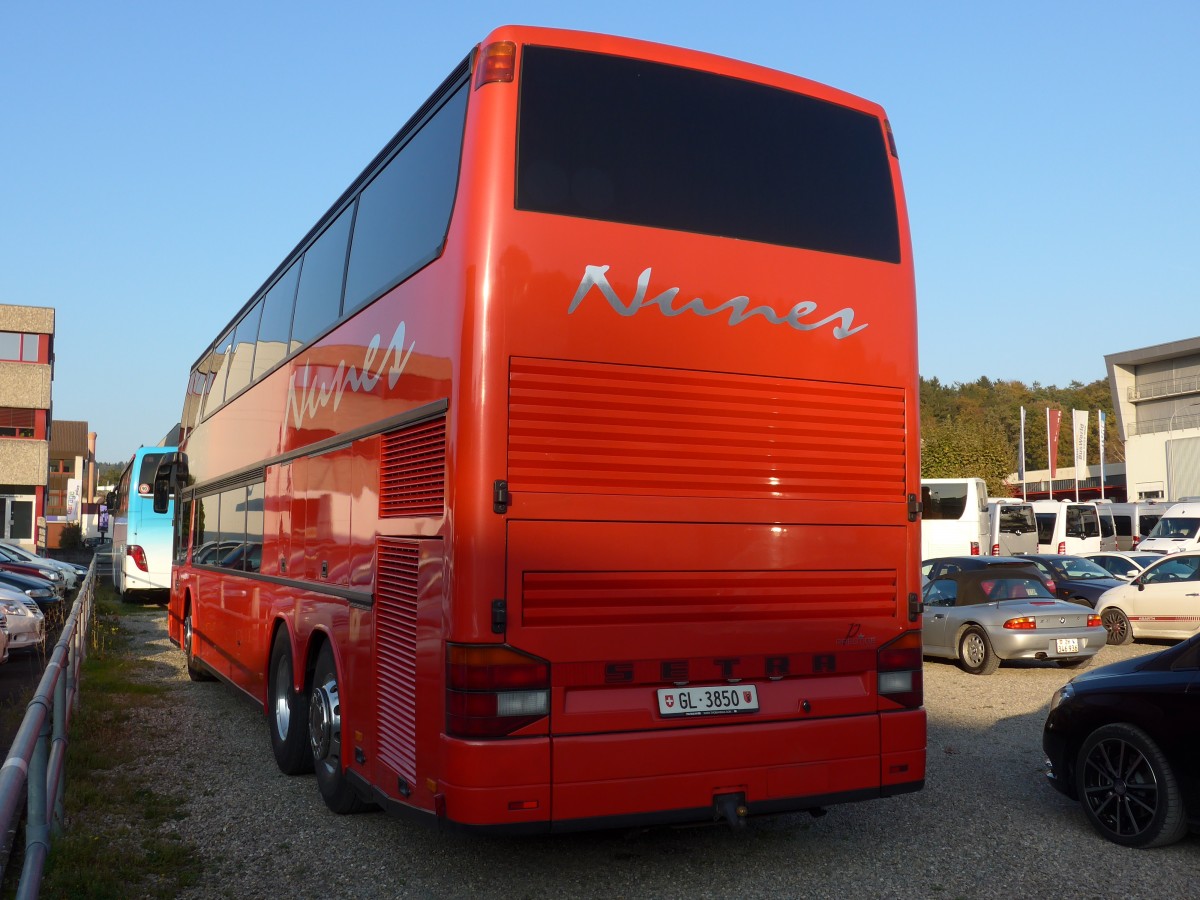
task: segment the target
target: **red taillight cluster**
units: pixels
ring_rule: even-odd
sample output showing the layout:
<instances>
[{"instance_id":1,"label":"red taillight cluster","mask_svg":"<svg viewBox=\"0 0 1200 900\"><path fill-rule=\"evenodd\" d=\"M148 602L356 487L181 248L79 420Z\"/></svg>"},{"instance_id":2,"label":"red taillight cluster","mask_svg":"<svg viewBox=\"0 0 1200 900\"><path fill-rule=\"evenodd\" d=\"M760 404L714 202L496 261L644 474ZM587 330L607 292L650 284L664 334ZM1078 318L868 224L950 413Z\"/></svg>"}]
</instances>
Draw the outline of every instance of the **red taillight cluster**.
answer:
<instances>
[{"instance_id":1,"label":"red taillight cluster","mask_svg":"<svg viewBox=\"0 0 1200 900\"><path fill-rule=\"evenodd\" d=\"M923 702L922 641L921 631L914 630L905 632L877 651L878 692L881 699L886 699L904 708L915 709L920 708Z\"/></svg>"},{"instance_id":2,"label":"red taillight cluster","mask_svg":"<svg viewBox=\"0 0 1200 900\"><path fill-rule=\"evenodd\" d=\"M1057 552L1060 555L1066 555L1066 545L1065 541L1061 541L1058 545Z\"/></svg>"},{"instance_id":3,"label":"red taillight cluster","mask_svg":"<svg viewBox=\"0 0 1200 900\"><path fill-rule=\"evenodd\" d=\"M505 736L549 714L550 667L547 661L525 654L503 645L476 645L448 644L446 671L446 731L448 735L472 738Z\"/></svg>"},{"instance_id":4,"label":"red taillight cluster","mask_svg":"<svg viewBox=\"0 0 1200 900\"><path fill-rule=\"evenodd\" d=\"M994 543L991 548L991 556L1000 556L1000 547L998 543Z\"/></svg>"},{"instance_id":5,"label":"red taillight cluster","mask_svg":"<svg viewBox=\"0 0 1200 900\"><path fill-rule=\"evenodd\" d=\"M1087 627L1102 627L1103 623L1101 616L1094 614L1088 615Z\"/></svg>"},{"instance_id":6,"label":"red taillight cluster","mask_svg":"<svg viewBox=\"0 0 1200 900\"><path fill-rule=\"evenodd\" d=\"M1036 618L1029 616L1012 618L1004 622L1003 628L1013 630L1033 630L1037 628Z\"/></svg>"},{"instance_id":7,"label":"red taillight cluster","mask_svg":"<svg viewBox=\"0 0 1200 900\"><path fill-rule=\"evenodd\" d=\"M1131 543L1131 549L1136 549L1137 546L1140 540L1140 535L1133 535Z\"/></svg>"},{"instance_id":8,"label":"red taillight cluster","mask_svg":"<svg viewBox=\"0 0 1200 900\"><path fill-rule=\"evenodd\" d=\"M980 544L976 541L972 541L970 545L971 550L970 555L975 556L980 556Z\"/></svg>"},{"instance_id":9,"label":"red taillight cluster","mask_svg":"<svg viewBox=\"0 0 1200 900\"><path fill-rule=\"evenodd\" d=\"M139 545L127 545L126 550L127 556L131 558L139 570L144 572L148 572L148 563L146 554L143 548Z\"/></svg>"}]
</instances>

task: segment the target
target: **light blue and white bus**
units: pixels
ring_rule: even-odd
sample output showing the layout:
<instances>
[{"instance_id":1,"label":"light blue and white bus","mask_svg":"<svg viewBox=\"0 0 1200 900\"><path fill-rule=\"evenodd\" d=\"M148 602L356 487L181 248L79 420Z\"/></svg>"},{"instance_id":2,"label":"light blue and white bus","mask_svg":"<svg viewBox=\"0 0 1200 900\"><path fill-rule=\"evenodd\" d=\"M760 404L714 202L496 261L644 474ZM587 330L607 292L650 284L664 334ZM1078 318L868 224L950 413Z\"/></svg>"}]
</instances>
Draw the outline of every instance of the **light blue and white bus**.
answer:
<instances>
[{"instance_id":1,"label":"light blue and white bus","mask_svg":"<svg viewBox=\"0 0 1200 900\"><path fill-rule=\"evenodd\" d=\"M155 474L160 460L176 451L177 447L142 447L137 450L123 472L116 489L107 498L112 524L112 580L116 591L128 599L166 599L169 592L173 549L174 497L165 512L155 513L153 491Z\"/></svg>"}]
</instances>

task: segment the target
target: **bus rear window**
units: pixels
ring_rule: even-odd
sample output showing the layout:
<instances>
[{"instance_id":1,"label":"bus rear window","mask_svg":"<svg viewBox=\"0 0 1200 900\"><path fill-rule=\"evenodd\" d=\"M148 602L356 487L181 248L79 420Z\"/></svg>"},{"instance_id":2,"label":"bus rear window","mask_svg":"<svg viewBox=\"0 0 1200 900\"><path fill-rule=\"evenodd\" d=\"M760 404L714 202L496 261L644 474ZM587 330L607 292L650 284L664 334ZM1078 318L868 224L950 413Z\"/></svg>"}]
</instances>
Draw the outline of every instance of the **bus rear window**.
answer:
<instances>
[{"instance_id":1,"label":"bus rear window","mask_svg":"<svg viewBox=\"0 0 1200 900\"><path fill-rule=\"evenodd\" d=\"M154 481L158 466L166 454L156 453L148 453L143 457L139 471L138 480L136 489L138 494L147 496L152 493Z\"/></svg>"},{"instance_id":2,"label":"bus rear window","mask_svg":"<svg viewBox=\"0 0 1200 900\"><path fill-rule=\"evenodd\" d=\"M523 50L516 198L518 209L762 242L895 263L901 259L895 196L882 122L874 116L798 93L696 70L607 55L533 46Z\"/></svg>"}]
</instances>

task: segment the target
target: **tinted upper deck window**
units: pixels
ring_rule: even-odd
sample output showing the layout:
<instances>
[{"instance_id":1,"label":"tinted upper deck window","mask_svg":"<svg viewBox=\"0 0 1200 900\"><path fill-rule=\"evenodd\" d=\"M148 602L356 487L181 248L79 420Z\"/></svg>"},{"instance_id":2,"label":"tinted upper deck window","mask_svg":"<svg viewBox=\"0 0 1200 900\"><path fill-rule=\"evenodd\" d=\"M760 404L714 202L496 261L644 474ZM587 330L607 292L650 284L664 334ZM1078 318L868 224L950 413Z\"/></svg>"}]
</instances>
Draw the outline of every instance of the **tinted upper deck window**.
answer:
<instances>
[{"instance_id":1,"label":"tinted upper deck window","mask_svg":"<svg viewBox=\"0 0 1200 900\"><path fill-rule=\"evenodd\" d=\"M875 116L789 91L694 70L634 59L543 47L527 47L523 51L516 204L521 209L756 241L891 262L901 260L896 205L882 123Z\"/></svg>"}]
</instances>

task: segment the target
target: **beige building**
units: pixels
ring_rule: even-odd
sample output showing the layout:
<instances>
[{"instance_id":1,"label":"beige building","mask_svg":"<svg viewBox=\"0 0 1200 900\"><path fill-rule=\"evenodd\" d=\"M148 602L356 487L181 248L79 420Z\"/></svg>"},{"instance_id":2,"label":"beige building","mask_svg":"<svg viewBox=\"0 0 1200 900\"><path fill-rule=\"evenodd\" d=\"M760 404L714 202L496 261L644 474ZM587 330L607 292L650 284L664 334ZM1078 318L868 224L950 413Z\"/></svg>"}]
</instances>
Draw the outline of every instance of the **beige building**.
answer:
<instances>
[{"instance_id":1,"label":"beige building","mask_svg":"<svg viewBox=\"0 0 1200 900\"><path fill-rule=\"evenodd\" d=\"M1105 356L1119 429L1125 444L1128 500L1155 499L1175 501L1183 497L1200 497L1200 337Z\"/></svg>"},{"instance_id":2,"label":"beige building","mask_svg":"<svg viewBox=\"0 0 1200 900\"><path fill-rule=\"evenodd\" d=\"M38 528L44 521L49 460L49 441L55 312L51 308L0 305L0 538L32 548L37 544L45 547L45 533Z\"/></svg>"}]
</instances>

